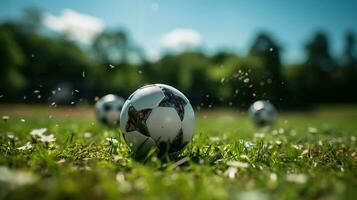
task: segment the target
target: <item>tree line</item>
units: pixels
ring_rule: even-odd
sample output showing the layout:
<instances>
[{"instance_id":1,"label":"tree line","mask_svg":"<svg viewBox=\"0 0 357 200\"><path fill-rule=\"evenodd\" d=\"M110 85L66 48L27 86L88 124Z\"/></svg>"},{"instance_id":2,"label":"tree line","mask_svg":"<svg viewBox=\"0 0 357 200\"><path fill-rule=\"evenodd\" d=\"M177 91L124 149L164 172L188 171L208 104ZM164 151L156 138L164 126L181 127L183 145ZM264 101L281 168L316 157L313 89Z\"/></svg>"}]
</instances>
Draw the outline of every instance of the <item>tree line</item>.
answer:
<instances>
[{"instance_id":1,"label":"tree line","mask_svg":"<svg viewBox=\"0 0 357 200\"><path fill-rule=\"evenodd\" d=\"M352 32L346 33L343 52L338 56L333 56L330 51L329 42L326 32L315 32L305 46L306 60L286 66L282 64L281 57L282 47L267 33L258 33L247 55L242 56L233 52L223 51L210 55L198 50L189 50L179 53L167 53L158 60L153 62L146 59L140 48L130 39L129 34L122 30L104 31L97 36L90 47L82 48L77 43L62 36L54 36L46 33L41 25L39 12L25 12L25 20L16 20L3 22L0 26L0 102L66 104L93 103L97 97L113 92L126 98L137 88L147 83L163 83L171 85L179 89L186 94L195 106L206 108L221 106L247 107L252 102L259 99L267 99L278 105L289 108L304 107L320 103L357 102L357 92L355 84L357 77L357 63L355 43L355 38Z\"/></svg>"}]
</instances>

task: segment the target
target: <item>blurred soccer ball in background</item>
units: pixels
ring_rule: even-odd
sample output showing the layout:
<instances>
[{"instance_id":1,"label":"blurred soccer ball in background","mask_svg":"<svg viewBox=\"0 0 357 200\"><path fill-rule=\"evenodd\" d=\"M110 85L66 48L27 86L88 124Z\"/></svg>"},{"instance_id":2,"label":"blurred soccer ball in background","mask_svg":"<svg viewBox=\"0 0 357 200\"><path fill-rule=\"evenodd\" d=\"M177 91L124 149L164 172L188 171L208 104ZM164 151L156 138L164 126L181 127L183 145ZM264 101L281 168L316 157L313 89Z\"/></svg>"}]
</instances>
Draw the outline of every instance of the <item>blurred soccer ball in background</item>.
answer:
<instances>
[{"instance_id":1,"label":"blurred soccer ball in background","mask_svg":"<svg viewBox=\"0 0 357 200\"><path fill-rule=\"evenodd\" d=\"M249 111L249 115L252 120L256 125L261 127L271 125L275 122L277 116L277 112L273 104L267 101L260 100L255 102L250 106L248 113Z\"/></svg>"},{"instance_id":2,"label":"blurred soccer ball in background","mask_svg":"<svg viewBox=\"0 0 357 200\"><path fill-rule=\"evenodd\" d=\"M105 96L98 100L95 106L96 112L96 117L98 121L106 125L110 126L114 126L119 125L120 119L120 114L125 100L121 97L111 94L109 94Z\"/></svg>"},{"instance_id":3,"label":"blurred soccer ball in background","mask_svg":"<svg viewBox=\"0 0 357 200\"><path fill-rule=\"evenodd\" d=\"M144 155L153 147L159 154L168 153L174 153L178 152L187 145L192 138L194 131L195 118L193 109L188 99L178 90L170 86L162 84L154 84L141 87L132 94L125 103L121 115L121 122L120 127L126 142L137 155Z\"/></svg>"}]
</instances>

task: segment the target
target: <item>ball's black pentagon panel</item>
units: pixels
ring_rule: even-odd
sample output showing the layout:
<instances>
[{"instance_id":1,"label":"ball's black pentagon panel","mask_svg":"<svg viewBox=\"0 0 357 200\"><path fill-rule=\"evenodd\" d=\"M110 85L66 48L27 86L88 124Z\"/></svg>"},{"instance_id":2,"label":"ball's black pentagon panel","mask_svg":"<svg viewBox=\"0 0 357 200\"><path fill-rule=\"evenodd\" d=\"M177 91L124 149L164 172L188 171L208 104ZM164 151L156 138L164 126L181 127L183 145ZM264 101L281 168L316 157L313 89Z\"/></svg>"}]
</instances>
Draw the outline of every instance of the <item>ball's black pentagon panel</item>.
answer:
<instances>
[{"instance_id":1,"label":"ball's black pentagon panel","mask_svg":"<svg viewBox=\"0 0 357 200\"><path fill-rule=\"evenodd\" d=\"M146 123L146 121L148 118L151 112L151 109L146 109L138 111L131 105L128 110L128 120L125 128L127 132L136 131L137 131L146 136L150 136L148 130Z\"/></svg>"},{"instance_id":2,"label":"ball's black pentagon panel","mask_svg":"<svg viewBox=\"0 0 357 200\"><path fill-rule=\"evenodd\" d=\"M186 100L179 96L173 93L170 89L166 88L162 88L162 90L165 96L163 100L160 102L159 106L162 107L171 107L175 108L181 120L182 121L184 117L184 112L185 112L184 108L187 103Z\"/></svg>"},{"instance_id":3,"label":"ball's black pentagon panel","mask_svg":"<svg viewBox=\"0 0 357 200\"><path fill-rule=\"evenodd\" d=\"M164 154L167 152L174 153L178 152L185 147L188 143L189 142L184 142L183 135L183 133L181 129L178 134L172 142L168 142L162 141L158 142L157 146L160 154Z\"/></svg>"}]
</instances>

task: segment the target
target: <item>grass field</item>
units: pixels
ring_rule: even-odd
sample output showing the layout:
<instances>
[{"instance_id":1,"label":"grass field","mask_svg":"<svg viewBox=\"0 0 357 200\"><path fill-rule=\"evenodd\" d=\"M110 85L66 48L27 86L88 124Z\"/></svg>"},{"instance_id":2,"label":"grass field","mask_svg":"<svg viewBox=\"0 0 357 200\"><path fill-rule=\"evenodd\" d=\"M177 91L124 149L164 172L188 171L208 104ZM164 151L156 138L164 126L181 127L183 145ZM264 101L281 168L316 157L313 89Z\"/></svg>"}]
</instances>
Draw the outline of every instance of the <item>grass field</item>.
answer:
<instances>
[{"instance_id":1,"label":"grass field","mask_svg":"<svg viewBox=\"0 0 357 200\"><path fill-rule=\"evenodd\" d=\"M160 160L153 155L142 161L134 160L120 134L119 130L107 128L96 124L91 108L50 108L42 106L12 106L0 105L0 191L0 199L264 199L357 199L357 106L324 106L310 112L281 113L277 124L269 129L256 129L243 113L226 110L202 111L197 113L195 135L193 140L177 159L169 161ZM34 129L47 128L46 135L53 134L56 140L52 142L50 137L43 141L34 140L29 133Z\"/></svg>"}]
</instances>

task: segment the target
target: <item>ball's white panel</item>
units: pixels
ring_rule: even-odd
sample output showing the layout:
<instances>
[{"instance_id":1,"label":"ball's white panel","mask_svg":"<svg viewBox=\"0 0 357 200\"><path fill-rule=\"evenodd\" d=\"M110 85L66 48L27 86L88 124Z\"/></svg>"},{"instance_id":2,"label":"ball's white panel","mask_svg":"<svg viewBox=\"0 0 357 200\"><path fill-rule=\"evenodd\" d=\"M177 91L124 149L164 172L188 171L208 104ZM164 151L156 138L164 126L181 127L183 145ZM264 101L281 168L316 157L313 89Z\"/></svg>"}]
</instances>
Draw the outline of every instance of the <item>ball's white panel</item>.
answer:
<instances>
[{"instance_id":1,"label":"ball's white panel","mask_svg":"<svg viewBox=\"0 0 357 200\"><path fill-rule=\"evenodd\" d=\"M184 98L186 102L190 102L189 101L184 94L175 88L171 86L164 84L154 84L160 87L166 88L170 90L175 94L183 98L183 100Z\"/></svg>"},{"instance_id":2,"label":"ball's white panel","mask_svg":"<svg viewBox=\"0 0 357 200\"><path fill-rule=\"evenodd\" d=\"M131 98L130 100L132 105L133 105L136 110L140 110L145 109L157 107L158 105L164 97L164 95L161 89L161 88L158 87L154 85L150 85L152 86L148 86L141 88L135 92L135 93Z\"/></svg>"},{"instance_id":3,"label":"ball's white panel","mask_svg":"<svg viewBox=\"0 0 357 200\"><path fill-rule=\"evenodd\" d=\"M192 139L194 132L195 122L195 118L194 111L191 105L188 103L184 108L185 111L184 116L182 123L183 138L184 142L190 141Z\"/></svg>"},{"instance_id":4,"label":"ball's white panel","mask_svg":"<svg viewBox=\"0 0 357 200\"><path fill-rule=\"evenodd\" d=\"M124 133L126 132L125 129L127 123L129 119L128 110L130 106L130 100L127 100L124 104L121 111L120 118L120 128L123 134Z\"/></svg>"},{"instance_id":5,"label":"ball's white panel","mask_svg":"<svg viewBox=\"0 0 357 200\"><path fill-rule=\"evenodd\" d=\"M136 131L132 131L124 134L125 139L130 148L135 152L143 153L147 153L151 148L155 147L155 143L152 138L146 136Z\"/></svg>"},{"instance_id":6,"label":"ball's white panel","mask_svg":"<svg viewBox=\"0 0 357 200\"><path fill-rule=\"evenodd\" d=\"M159 141L172 141L177 135L178 134L181 127L181 121L175 109L174 108L164 107L157 107L152 110L152 111L149 117L146 122L149 132L150 136L152 137L154 141L158 142Z\"/></svg>"}]
</instances>

